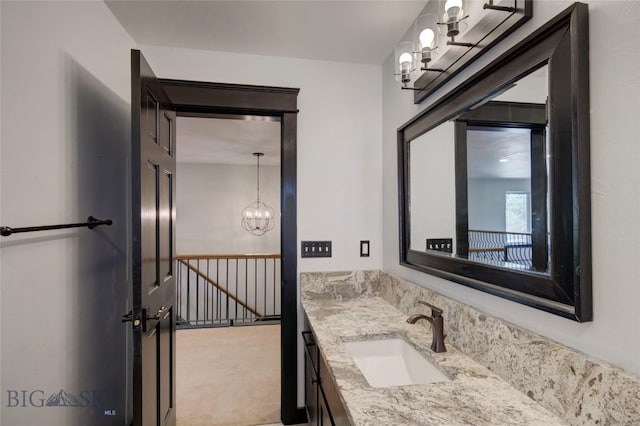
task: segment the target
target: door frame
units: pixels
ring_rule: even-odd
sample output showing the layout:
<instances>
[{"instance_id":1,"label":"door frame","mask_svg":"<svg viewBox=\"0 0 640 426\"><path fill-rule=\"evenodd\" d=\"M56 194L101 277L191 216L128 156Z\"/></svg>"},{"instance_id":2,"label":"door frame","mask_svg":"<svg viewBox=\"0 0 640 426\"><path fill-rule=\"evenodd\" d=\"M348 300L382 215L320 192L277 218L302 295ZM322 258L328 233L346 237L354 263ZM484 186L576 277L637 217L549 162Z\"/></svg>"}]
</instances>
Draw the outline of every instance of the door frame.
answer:
<instances>
[{"instance_id":1,"label":"door frame","mask_svg":"<svg viewBox=\"0 0 640 426\"><path fill-rule=\"evenodd\" d=\"M198 117L207 117L225 115L253 115L279 117L281 124L281 186L280 190L281 206L281 397L281 420L283 424L292 424L303 423L307 421L304 408L299 408L297 403L298 383L298 350L297 239L297 106L298 88L292 88L216 83L168 79L159 79L161 85L174 105L177 116Z\"/></svg>"}]
</instances>

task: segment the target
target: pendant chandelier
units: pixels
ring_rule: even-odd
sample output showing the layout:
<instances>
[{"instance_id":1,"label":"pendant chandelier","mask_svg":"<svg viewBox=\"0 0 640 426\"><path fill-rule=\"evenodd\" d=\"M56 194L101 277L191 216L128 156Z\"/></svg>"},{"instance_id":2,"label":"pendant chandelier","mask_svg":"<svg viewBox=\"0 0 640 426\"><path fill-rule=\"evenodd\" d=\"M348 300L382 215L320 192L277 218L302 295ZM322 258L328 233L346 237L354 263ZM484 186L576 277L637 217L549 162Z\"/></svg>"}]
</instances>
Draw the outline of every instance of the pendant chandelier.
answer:
<instances>
[{"instance_id":1,"label":"pendant chandelier","mask_svg":"<svg viewBox=\"0 0 640 426\"><path fill-rule=\"evenodd\" d=\"M261 156L265 154L257 152L252 154L257 158L257 199L242 210L241 219L242 228L251 234L256 236L260 236L274 228L274 212L272 208L260 200L260 185L259 162Z\"/></svg>"}]
</instances>

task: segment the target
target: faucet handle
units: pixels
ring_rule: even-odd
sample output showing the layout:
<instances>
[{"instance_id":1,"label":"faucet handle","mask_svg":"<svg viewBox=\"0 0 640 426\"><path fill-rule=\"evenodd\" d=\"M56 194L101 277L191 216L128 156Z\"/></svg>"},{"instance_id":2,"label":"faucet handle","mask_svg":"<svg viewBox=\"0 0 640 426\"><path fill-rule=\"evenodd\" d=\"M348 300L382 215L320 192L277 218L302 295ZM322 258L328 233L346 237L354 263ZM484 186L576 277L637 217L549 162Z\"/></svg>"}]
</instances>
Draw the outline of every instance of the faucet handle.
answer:
<instances>
[{"instance_id":1,"label":"faucet handle","mask_svg":"<svg viewBox=\"0 0 640 426\"><path fill-rule=\"evenodd\" d=\"M419 300L418 303L422 304L430 308L432 312L432 317L435 318L442 316L443 310L425 301Z\"/></svg>"}]
</instances>

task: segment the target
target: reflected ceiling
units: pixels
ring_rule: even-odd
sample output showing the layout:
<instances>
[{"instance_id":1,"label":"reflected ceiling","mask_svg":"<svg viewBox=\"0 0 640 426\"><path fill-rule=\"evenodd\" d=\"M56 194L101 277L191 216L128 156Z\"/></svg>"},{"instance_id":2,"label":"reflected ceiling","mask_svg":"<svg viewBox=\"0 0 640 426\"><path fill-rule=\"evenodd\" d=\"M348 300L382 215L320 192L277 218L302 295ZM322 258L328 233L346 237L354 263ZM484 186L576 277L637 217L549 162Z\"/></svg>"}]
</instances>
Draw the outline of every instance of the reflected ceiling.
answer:
<instances>
[{"instance_id":1,"label":"reflected ceiling","mask_svg":"<svg viewBox=\"0 0 640 426\"><path fill-rule=\"evenodd\" d=\"M531 164L530 141L530 131L526 129L504 129L496 130L468 130L467 137L468 178L497 178L501 179L530 178Z\"/></svg>"}]
</instances>

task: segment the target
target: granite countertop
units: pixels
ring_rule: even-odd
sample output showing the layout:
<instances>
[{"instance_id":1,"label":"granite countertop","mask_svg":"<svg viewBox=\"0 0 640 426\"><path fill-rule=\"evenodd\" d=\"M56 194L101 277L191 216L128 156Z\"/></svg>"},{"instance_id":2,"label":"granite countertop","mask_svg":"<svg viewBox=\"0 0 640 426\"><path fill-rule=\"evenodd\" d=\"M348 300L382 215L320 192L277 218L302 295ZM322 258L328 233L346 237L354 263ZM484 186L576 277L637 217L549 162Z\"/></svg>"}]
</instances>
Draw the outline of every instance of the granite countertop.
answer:
<instances>
[{"instance_id":1,"label":"granite countertop","mask_svg":"<svg viewBox=\"0 0 640 426\"><path fill-rule=\"evenodd\" d=\"M336 383L343 404L352 424L359 425L566 425L562 420L451 345L447 344L447 352L438 354L431 351L431 331L427 327L405 323L407 316L379 297L333 298L305 297L303 290L302 303L316 338L316 342ZM453 379L449 382L381 388L374 388L369 385L342 343L346 341L370 340L387 337L400 337L412 345L426 358ZM445 316L445 333L447 330L447 320Z\"/></svg>"}]
</instances>

